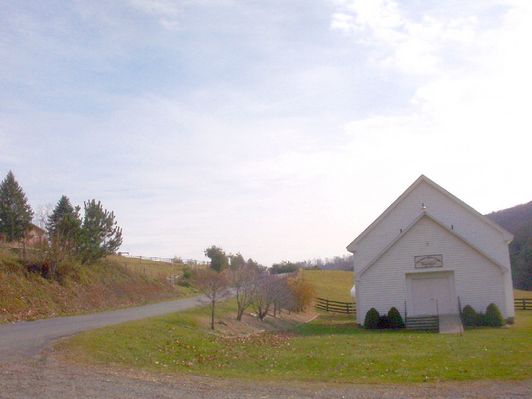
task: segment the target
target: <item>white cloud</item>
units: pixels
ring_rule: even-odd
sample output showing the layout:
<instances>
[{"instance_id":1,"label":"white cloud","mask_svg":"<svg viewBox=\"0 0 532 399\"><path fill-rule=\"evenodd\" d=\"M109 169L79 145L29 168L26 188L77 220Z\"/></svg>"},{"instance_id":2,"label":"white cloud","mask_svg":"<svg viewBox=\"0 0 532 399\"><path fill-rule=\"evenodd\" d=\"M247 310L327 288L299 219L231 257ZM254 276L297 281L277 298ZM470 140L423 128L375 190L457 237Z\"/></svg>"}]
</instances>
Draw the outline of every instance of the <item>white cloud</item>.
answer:
<instances>
[{"instance_id":1,"label":"white cloud","mask_svg":"<svg viewBox=\"0 0 532 399\"><path fill-rule=\"evenodd\" d=\"M374 61L380 65L399 69L403 72L411 74L430 74L440 71L444 66L449 67L448 57L458 50L475 45L479 33L478 22L475 16L458 17L424 14L416 20L410 18L403 14L395 1L387 0L366 1L362 0L347 0L341 2L338 11L333 14L331 22L331 29L354 35L358 42L367 46L372 50Z\"/></svg>"},{"instance_id":2,"label":"white cloud","mask_svg":"<svg viewBox=\"0 0 532 399\"><path fill-rule=\"evenodd\" d=\"M175 30L179 28L179 18L181 14L181 10L176 1L174 0L128 0L129 4L134 8L149 15L156 17L161 25L168 30Z\"/></svg>"},{"instance_id":3,"label":"white cloud","mask_svg":"<svg viewBox=\"0 0 532 399\"><path fill-rule=\"evenodd\" d=\"M344 128L353 138L342 155L363 168L365 164L371 177L365 181L368 186L380 175L407 176L411 179L424 172L445 184L446 180L455 185L458 194L464 192L477 200L473 205L486 212L514 204L516 196L526 202L532 195L531 188L520 183L520 172L530 169L527 159L532 142L532 117L529 111L529 99L532 92L532 56L528 50L527 38L532 37L532 8L529 3L513 3L498 22L482 29L475 16L453 19L451 15L439 18L422 15L419 21L413 21L400 14L395 3L390 1L376 2L348 1L341 9L353 12L353 24L345 32L368 44L383 66L393 69L397 76L411 75L413 71L431 74L420 76L406 111L382 112L370 117L351 121ZM449 42L461 46L463 51L448 51ZM335 22L339 18L332 15L332 26L342 26ZM418 69L408 67L417 63ZM372 209L373 204L365 204Z\"/></svg>"}]
</instances>

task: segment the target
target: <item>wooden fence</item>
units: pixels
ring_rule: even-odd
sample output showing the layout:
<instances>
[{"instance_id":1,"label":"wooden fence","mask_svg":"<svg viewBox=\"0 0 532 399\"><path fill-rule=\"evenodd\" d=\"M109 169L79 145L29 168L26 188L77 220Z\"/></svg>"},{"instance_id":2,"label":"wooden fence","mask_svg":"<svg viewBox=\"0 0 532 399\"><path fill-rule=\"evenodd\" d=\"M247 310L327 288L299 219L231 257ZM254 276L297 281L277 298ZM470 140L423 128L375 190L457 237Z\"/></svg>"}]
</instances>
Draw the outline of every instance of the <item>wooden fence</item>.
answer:
<instances>
[{"instance_id":1,"label":"wooden fence","mask_svg":"<svg viewBox=\"0 0 532 399\"><path fill-rule=\"evenodd\" d=\"M327 312L341 313L346 314L356 314L356 304L351 302L343 302L330 300L323 298L316 298L316 303L315 305L316 309L323 310Z\"/></svg>"},{"instance_id":2,"label":"wooden fence","mask_svg":"<svg viewBox=\"0 0 532 399\"><path fill-rule=\"evenodd\" d=\"M514 298L514 306L515 310L532 310L532 298Z\"/></svg>"},{"instance_id":3,"label":"wooden fence","mask_svg":"<svg viewBox=\"0 0 532 399\"><path fill-rule=\"evenodd\" d=\"M315 308L321 310L328 312L340 313L347 314L356 314L356 304L352 302L345 302L335 301L324 298L316 298ZM515 310L532 310L532 298L514 298L514 304Z\"/></svg>"}]
</instances>

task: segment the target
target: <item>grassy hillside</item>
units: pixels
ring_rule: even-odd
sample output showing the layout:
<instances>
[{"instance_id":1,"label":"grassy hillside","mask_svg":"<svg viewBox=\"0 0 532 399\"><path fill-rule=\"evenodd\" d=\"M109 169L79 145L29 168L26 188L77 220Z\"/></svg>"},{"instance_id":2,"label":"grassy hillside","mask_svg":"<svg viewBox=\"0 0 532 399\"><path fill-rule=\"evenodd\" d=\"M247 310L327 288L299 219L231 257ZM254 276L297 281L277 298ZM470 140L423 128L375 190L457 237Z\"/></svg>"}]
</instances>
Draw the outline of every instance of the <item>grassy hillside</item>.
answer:
<instances>
[{"instance_id":1,"label":"grassy hillside","mask_svg":"<svg viewBox=\"0 0 532 399\"><path fill-rule=\"evenodd\" d=\"M46 279L35 273L30 273L18 258L8 252L0 252L0 322L26 320L87 312L127 306L168 299L193 293L190 288L176 287L167 282L165 278L142 273L131 269L115 258L109 258L88 266L73 265L65 272L61 282Z\"/></svg>"},{"instance_id":2,"label":"grassy hillside","mask_svg":"<svg viewBox=\"0 0 532 399\"><path fill-rule=\"evenodd\" d=\"M108 258L122 265L132 271L154 277L166 277L181 274L185 265L159 261L156 261L145 259L132 258L123 256L110 256Z\"/></svg>"},{"instance_id":3,"label":"grassy hillside","mask_svg":"<svg viewBox=\"0 0 532 399\"><path fill-rule=\"evenodd\" d=\"M523 290L515 289L514 292L514 297L517 298L532 298L532 291Z\"/></svg>"},{"instance_id":4,"label":"grassy hillside","mask_svg":"<svg viewBox=\"0 0 532 399\"><path fill-rule=\"evenodd\" d=\"M326 298L332 300L348 302L354 301L350 294L350 293L354 280L353 272L348 271L328 270L303 270L303 278L309 282L314 286L317 297Z\"/></svg>"}]
</instances>

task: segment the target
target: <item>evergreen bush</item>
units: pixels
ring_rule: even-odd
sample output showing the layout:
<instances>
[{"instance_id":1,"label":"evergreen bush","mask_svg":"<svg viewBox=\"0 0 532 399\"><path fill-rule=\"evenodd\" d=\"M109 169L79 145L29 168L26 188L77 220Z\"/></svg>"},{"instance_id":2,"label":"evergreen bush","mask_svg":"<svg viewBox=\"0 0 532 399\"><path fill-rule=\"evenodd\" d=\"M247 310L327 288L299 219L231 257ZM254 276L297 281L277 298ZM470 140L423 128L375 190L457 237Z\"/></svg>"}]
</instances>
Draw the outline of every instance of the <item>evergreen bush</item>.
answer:
<instances>
[{"instance_id":1,"label":"evergreen bush","mask_svg":"<svg viewBox=\"0 0 532 399\"><path fill-rule=\"evenodd\" d=\"M498 307L494 303L490 303L487 307L484 319L484 325L494 327L498 327L502 326L506 323L505 322L501 313Z\"/></svg>"},{"instance_id":2,"label":"evergreen bush","mask_svg":"<svg viewBox=\"0 0 532 399\"><path fill-rule=\"evenodd\" d=\"M466 305L463 309L462 314L462 321L465 327L471 327L476 326L478 321L478 317L477 313L470 305Z\"/></svg>"},{"instance_id":3,"label":"evergreen bush","mask_svg":"<svg viewBox=\"0 0 532 399\"><path fill-rule=\"evenodd\" d=\"M379 317L379 318L377 326L378 329L389 329L391 328L391 324L390 320L387 315L383 315Z\"/></svg>"},{"instance_id":4,"label":"evergreen bush","mask_svg":"<svg viewBox=\"0 0 532 399\"><path fill-rule=\"evenodd\" d=\"M371 308L366 314L364 323L364 327L367 329L376 329L378 326L379 320L379 316L380 316L378 312L375 308Z\"/></svg>"},{"instance_id":5,"label":"evergreen bush","mask_svg":"<svg viewBox=\"0 0 532 399\"><path fill-rule=\"evenodd\" d=\"M397 309L397 308L393 307L389 310L388 314L388 318L390 322L390 328L396 329L405 327L405 325L401 315Z\"/></svg>"},{"instance_id":6,"label":"evergreen bush","mask_svg":"<svg viewBox=\"0 0 532 399\"><path fill-rule=\"evenodd\" d=\"M484 313L480 312L478 312L477 315L475 326L479 327L486 326L486 318Z\"/></svg>"}]
</instances>

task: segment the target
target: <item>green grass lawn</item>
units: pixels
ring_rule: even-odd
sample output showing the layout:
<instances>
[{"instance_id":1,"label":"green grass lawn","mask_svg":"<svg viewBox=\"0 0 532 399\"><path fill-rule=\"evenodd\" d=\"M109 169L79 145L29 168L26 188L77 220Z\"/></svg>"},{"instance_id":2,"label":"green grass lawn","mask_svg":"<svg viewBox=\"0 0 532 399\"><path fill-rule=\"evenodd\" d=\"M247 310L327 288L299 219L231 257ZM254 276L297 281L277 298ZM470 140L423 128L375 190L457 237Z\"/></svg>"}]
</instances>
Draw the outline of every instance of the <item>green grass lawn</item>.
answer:
<instances>
[{"instance_id":1,"label":"green grass lawn","mask_svg":"<svg viewBox=\"0 0 532 399\"><path fill-rule=\"evenodd\" d=\"M348 302L353 302L350 292L354 282L354 277L353 272L332 270L303 270L303 278L312 284L316 292L316 297L326 298L332 300Z\"/></svg>"},{"instance_id":2,"label":"green grass lawn","mask_svg":"<svg viewBox=\"0 0 532 399\"><path fill-rule=\"evenodd\" d=\"M202 320L208 317L208 307L172 315L108 327L76 336L62 344L72 358L78 361L163 372L263 380L306 380L338 382L399 383L431 381L493 379L532 379L532 312L518 312L515 325L498 329L484 328L466 331L464 336L405 331L368 331L356 327L351 318L345 316L325 315L290 332L266 333L244 338L230 338L211 333ZM218 315L234 312L232 300L220 306Z\"/></svg>"}]
</instances>

